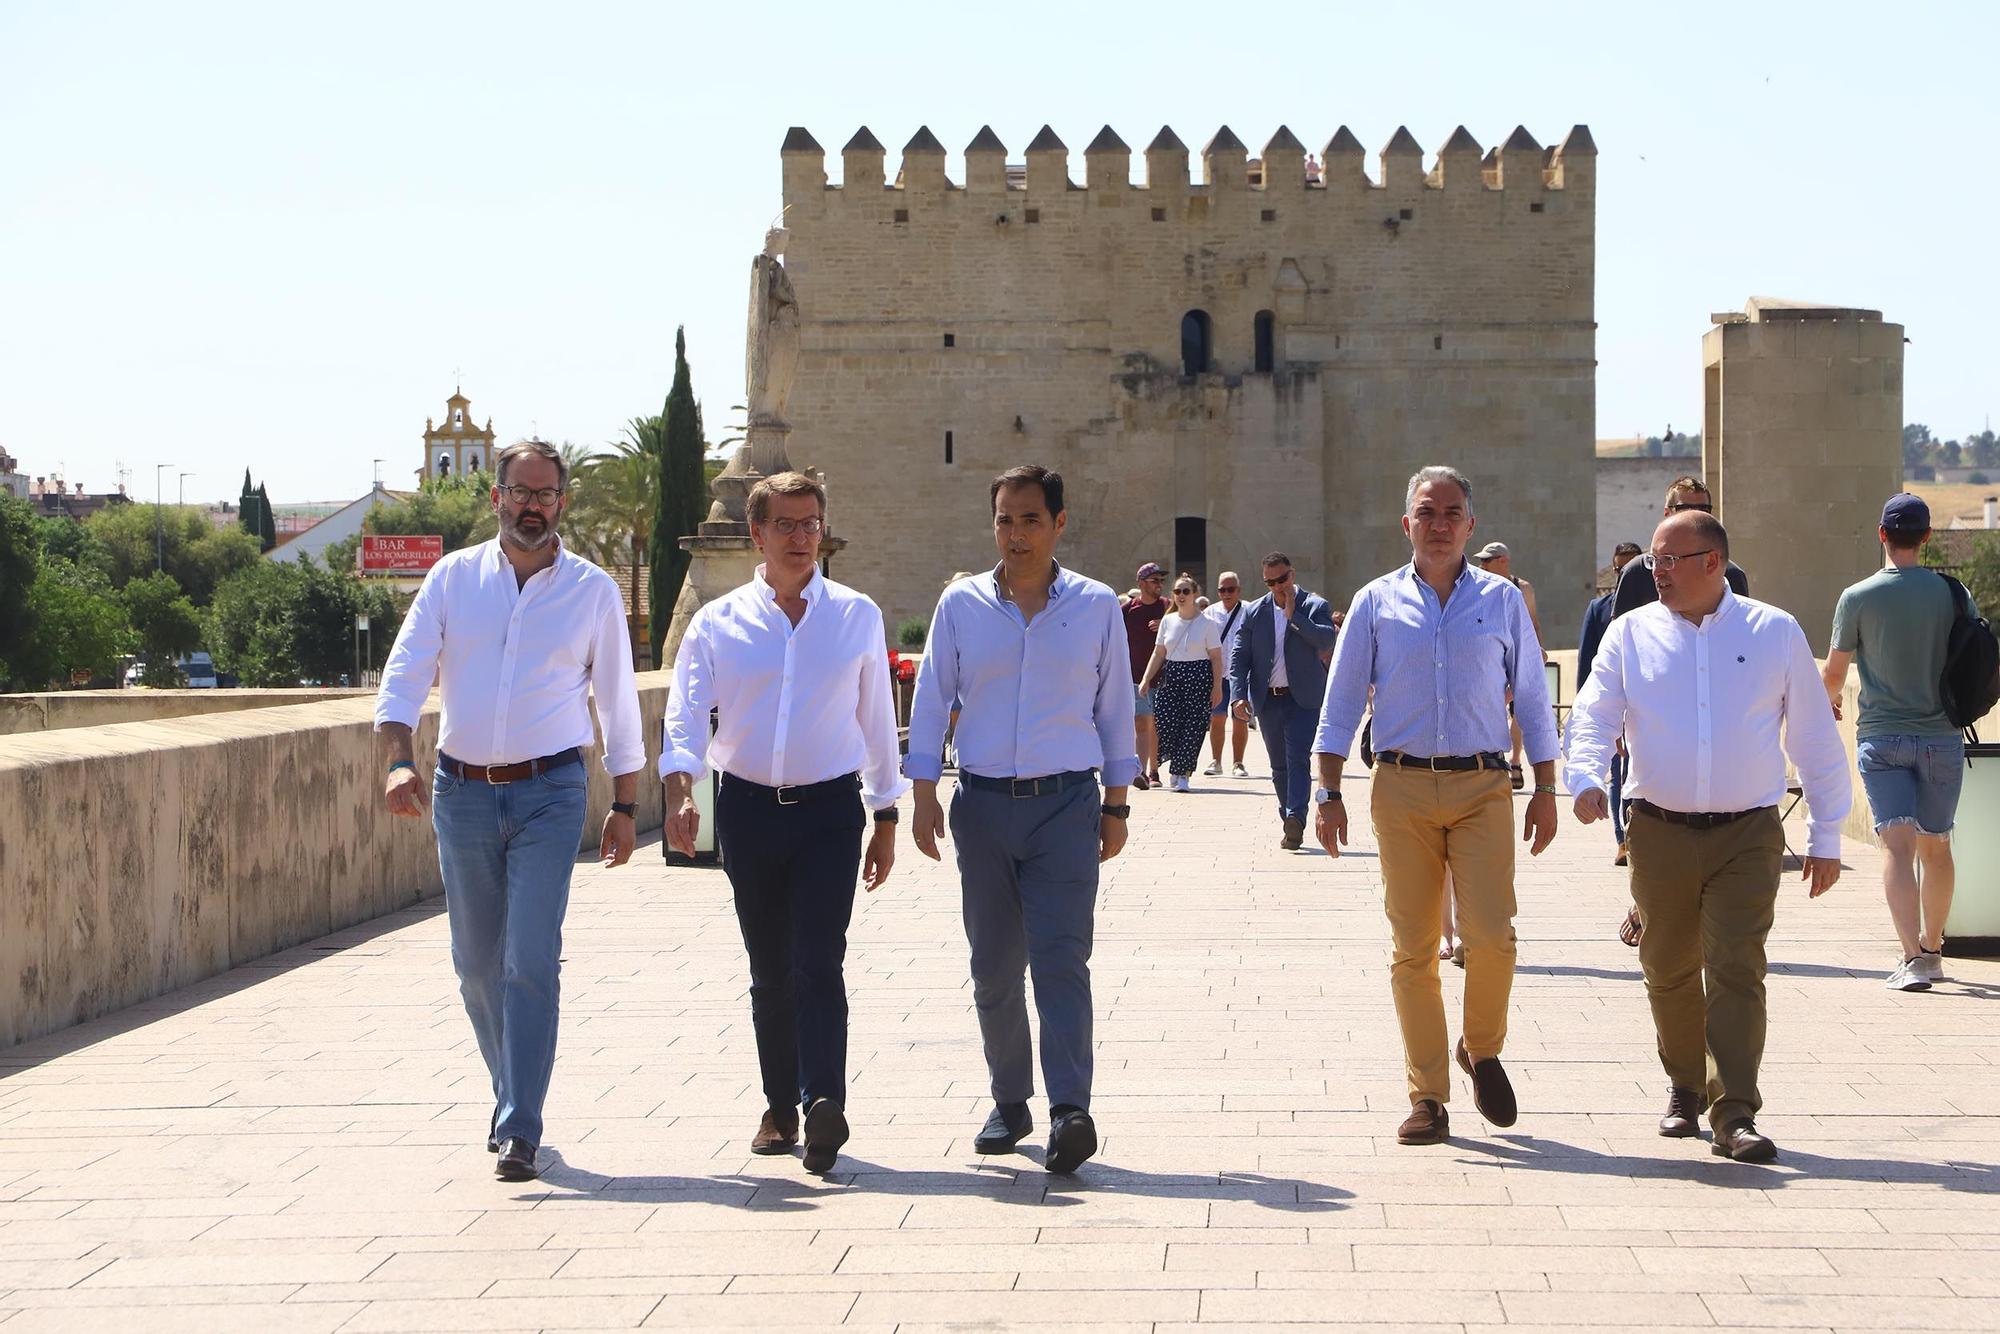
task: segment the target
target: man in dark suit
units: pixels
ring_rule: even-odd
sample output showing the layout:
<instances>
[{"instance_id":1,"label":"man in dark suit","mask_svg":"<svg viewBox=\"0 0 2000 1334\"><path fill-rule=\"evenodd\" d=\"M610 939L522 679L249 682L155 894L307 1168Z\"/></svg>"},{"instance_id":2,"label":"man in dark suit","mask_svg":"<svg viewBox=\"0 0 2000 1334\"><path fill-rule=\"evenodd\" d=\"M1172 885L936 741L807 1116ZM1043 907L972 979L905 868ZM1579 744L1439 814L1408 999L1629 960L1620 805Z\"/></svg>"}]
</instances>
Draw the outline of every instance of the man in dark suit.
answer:
<instances>
[{"instance_id":1,"label":"man in dark suit","mask_svg":"<svg viewBox=\"0 0 2000 1334\"><path fill-rule=\"evenodd\" d=\"M1275 551L1263 559L1263 576L1268 594L1247 606L1228 667L1235 717L1246 719L1255 714L1268 754L1283 827L1282 848L1296 850L1302 846L1312 778L1310 753L1337 631L1331 607L1324 598L1298 587L1288 555Z\"/></svg>"}]
</instances>

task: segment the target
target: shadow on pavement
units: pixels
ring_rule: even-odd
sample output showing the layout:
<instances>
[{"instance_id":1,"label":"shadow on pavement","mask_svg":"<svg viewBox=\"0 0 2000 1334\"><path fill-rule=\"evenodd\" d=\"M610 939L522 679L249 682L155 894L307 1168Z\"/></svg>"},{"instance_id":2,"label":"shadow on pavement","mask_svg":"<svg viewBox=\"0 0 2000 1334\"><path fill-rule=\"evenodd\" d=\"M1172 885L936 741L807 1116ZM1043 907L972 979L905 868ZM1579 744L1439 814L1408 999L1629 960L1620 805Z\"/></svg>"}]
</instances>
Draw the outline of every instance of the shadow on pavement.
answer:
<instances>
[{"instance_id":1,"label":"shadow on pavement","mask_svg":"<svg viewBox=\"0 0 2000 1334\"><path fill-rule=\"evenodd\" d=\"M1710 1155L1697 1159L1608 1154L1558 1141L1512 1134L1486 1139L1452 1140L1454 1147L1499 1159L1505 1165L1539 1171L1606 1176L1689 1180L1724 1189L1776 1190L1785 1188L1794 1179L1830 1180L1874 1184L1902 1181L1934 1183L1948 1190L1979 1194L2000 1194L2000 1169L1989 1163L1949 1159L1937 1163L1871 1158L1839 1158L1782 1147L1776 1164L1743 1164Z\"/></svg>"}]
</instances>

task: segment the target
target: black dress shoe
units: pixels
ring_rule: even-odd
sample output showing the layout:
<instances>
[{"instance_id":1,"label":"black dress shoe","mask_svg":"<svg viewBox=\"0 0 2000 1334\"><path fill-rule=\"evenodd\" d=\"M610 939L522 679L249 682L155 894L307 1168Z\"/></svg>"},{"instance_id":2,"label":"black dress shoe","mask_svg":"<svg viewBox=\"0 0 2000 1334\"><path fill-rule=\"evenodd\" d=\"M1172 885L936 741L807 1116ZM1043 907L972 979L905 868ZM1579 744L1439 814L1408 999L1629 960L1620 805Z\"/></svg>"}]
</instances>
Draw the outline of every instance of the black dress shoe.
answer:
<instances>
[{"instance_id":1,"label":"black dress shoe","mask_svg":"<svg viewBox=\"0 0 2000 1334\"><path fill-rule=\"evenodd\" d=\"M1698 1119L1706 1106L1706 1099L1693 1090L1675 1086L1670 1088L1667 1110L1659 1121L1658 1133L1664 1137L1693 1137L1699 1134Z\"/></svg>"},{"instance_id":2,"label":"black dress shoe","mask_svg":"<svg viewBox=\"0 0 2000 1334\"><path fill-rule=\"evenodd\" d=\"M976 1152L989 1155L1013 1152L1021 1139L1033 1131L1033 1121L1027 1102L997 1103L972 1144Z\"/></svg>"},{"instance_id":3,"label":"black dress shoe","mask_svg":"<svg viewBox=\"0 0 2000 1334\"><path fill-rule=\"evenodd\" d=\"M1768 1163L1776 1159L1778 1152L1774 1142L1757 1132L1752 1119L1743 1118L1732 1122L1716 1132L1711 1148L1712 1154L1747 1163Z\"/></svg>"},{"instance_id":4,"label":"black dress shoe","mask_svg":"<svg viewBox=\"0 0 2000 1334\"><path fill-rule=\"evenodd\" d=\"M521 1181L535 1179L540 1175L536 1163L537 1149L522 1137L509 1137L500 1145L495 1170L496 1178L506 1181Z\"/></svg>"},{"instance_id":5,"label":"black dress shoe","mask_svg":"<svg viewBox=\"0 0 2000 1334\"><path fill-rule=\"evenodd\" d=\"M1517 1100L1510 1081L1497 1057L1485 1058L1475 1062L1471 1059L1461 1037L1456 1046L1456 1062L1472 1078L1476 1108L1489 1123L1500 1128L1512 1127L1518 1118Z\"/></svg>"},{"instance_id":6,"label":"black dress shoe","mask_svg":"<svg viewBox=\"0 0 2000 1334\"><path fill-rule=\"evenodd\" d=\"M1051 1109L1052 1125L1044 1166L1049 1173L1070 1174L1097 1152L1098 1140L1093 1121L1087 1112L1079 1108L1067 1105Z\"/></svg>"},{"instance_id":7,"label":"black dress shoe","mask_svg":"<svg viewBox=\"0 0 2000 1334\"><path fill-rule=\"evenodd\" d=\"M839 1104L829 1098L820 1098L813 1103L805 1116L803 1166L808 1172L825 1173L835 1164L839 1148L850 1138L850 1129Z\"/></svg>"}]
</instances>

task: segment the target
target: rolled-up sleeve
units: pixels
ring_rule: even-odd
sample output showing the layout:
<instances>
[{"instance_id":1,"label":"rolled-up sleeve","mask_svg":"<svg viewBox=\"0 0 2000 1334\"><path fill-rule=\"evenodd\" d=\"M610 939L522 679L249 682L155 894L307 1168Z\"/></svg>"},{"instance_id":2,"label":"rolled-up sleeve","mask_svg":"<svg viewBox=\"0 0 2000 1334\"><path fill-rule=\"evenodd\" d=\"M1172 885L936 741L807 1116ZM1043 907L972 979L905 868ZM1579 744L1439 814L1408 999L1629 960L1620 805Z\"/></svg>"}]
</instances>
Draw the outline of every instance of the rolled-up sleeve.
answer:
<instances>
[{"instance_id":1,"label":"rolled-up sleeve","mask_svg":"<svg viewBox=\"0 0 2000 1334\"><path fill-rule=\"evenodd\" d=\"M1559 757L1560 749L1556 732L1552 702L1549 698L1543 651L1524 598L1516 588L1507 599L1511 629L1510 648L1512 683L1515 705L1514 716L1521 729L1526 757L1531 764L1551 762Z\"/></svg>"},{"instance_id":2,"label":"rolled-up sleeve","mask_svg":"<svg viewBox=\"0 0 2000 1334\"><path fill-rule=\"evenodd\" d=\"M894 684L889 671L884 623L881 612L870 604L864 650L860 674L857 719L863 738L866 757L862 771L863 803L871 810L881 810L893 805L911 786L899 769L899 746L893 696Z\"/></svg>"},{"instance_id":3,"label":"rolled-up sleeve","mask_svg":"<svg viewBox=\"0 0 2000 1334\"><path fill-rule=\"evenodd\" d=\"M1094 704L1094 721L1104 759L1100 777L1105 787L1130 786L1140 770L1136 749L1136 685L1131 679L1128 640L1117 602L1114 598L1103 600L1103 623L1098 668L1098 687Z\"/></svg>"},{"instance_id":4,"label":"rolled-up sleeve","mask_svg":"<svg viewBox=\"0 0 2000 1334\"><path fill-rule=\"evenodd\" d=\"M1602 638L1589 677L1574 701L1569 722L1567 759L1564 770L1565 789L1573 796L1605 786L1618 739L1624 730L1626 705L1623 668L1630 626L1614 622Z\"/></svg>"},{"instance_id":5,"label":"rolled-up sleeve","mask_svg":"<svg viewBox=\"0 0 2000 1334\"><path fill-rule=\"evenodd\" d=\"M950 608L951 598L942 598L934 611L914 689L906 756L903 761L903 773L911 780L937 782L941 777L944 736L954 701L958 699L958 659L953 617Z\"/></svg>"},{"instance_id":6,"label":"rolled-up sleeve","mask_svg":"<svg viewBox=\"0 0 2000 1334\"><path fill-rule=\"evenodd\" d=\"M714 704L714 676L708 648L708 608L703 608L691 619L677 650L672 683L665 711L659 773L662 779L679 772L700 780L707 772L706 757L710 734L709 717Z\"/></svg>"},{"instance_id":7,"label":"rolled-up sleeve","mask_svg":"<svg viewBox=\"0 0 2000 1334\"><path fill-rule=\"evenodd\" d=\"M603 747L602 765L614 777L638 772L645 767L645 751L630 636L620 594L608 577L594 581L602 584L591 640L590 680Z\"/></svg>"},{"instance_id":8,"label":"rolled-up sleeve","mask_svg":"<svg viewBox=\"0 0 2000 1334\"><path fill-rule=\"evenodd\" d=\"M1350 751L1365 708L1372 675L1374 648L1374 611L1372 590L1365 588L1356 593L1334 645L1331 668L1312 749L1314 753L1346 757Z\"/></svg>"},{"instance_id":9,"label":"rolled-up sleeve","mask_svg":"<svg viewBox=\"0 0 2000 1334\"><path fill-rule=\"evenodd\" d=\"M442 612L445 600L443 584L450 568L439 564L426 576L406 613L382 672L373 725L378 732L384 725L397 724L414 729L437 673L438 661L442 651L444 629Z\"/></svg>"},{"instance_id":10,"label":"rolled-up sleeve","mask_svg":"<svg viewBox=\"0 0 2000 1334\"><path fill-rule=\"evenodd\" d=\"M1790 627L1791 642L1786 682L1783 748L1800 780L1808 810L1808 856L1839 858L1842 826L1853 801L1846 756L1818 668L1803 630L1794 623Z\"/></svg>"}]
</instances>

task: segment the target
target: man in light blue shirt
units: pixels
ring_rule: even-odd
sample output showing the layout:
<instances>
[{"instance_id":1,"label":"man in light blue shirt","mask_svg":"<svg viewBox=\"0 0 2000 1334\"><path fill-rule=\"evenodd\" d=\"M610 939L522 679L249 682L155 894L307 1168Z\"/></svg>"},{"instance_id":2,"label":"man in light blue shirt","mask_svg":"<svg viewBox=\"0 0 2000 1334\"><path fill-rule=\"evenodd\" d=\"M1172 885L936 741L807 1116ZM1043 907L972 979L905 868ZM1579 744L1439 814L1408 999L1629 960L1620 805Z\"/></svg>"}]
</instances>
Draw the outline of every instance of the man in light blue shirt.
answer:
<instances>
[{"instance_id":1,"label":"man in light blue shirt","mask_svg":"<svg viewBox=\"0 0 2000 1334\"><path fill-rule=\"evenodd\" d=\"M914 783L913 832L919 851L936 861L947 820L937 798L944 730L957 700L956 746L960 770L948 822L956 845L977 1012L996 1106L973 1143L980 1153L1008 1153L1032 1130L1033 1057L1023 973L1032 971L1042 1039L1041 1065L1050 1102L1051 1129L1045 1166L1050 1172L1070 1173L1097 1151L1097 1133L1088 1111L1094 1063L1089 968L1100 863L1118 854L1126 839L1127 789L1138 771L1134 722L1135 694L1120 603L1109 587L1061 568L1052 555L1066 523L1061 475L1030 464L996 477L989 492L1000 562L992 571L957 581L945 590L934 615L913 699L905 773Z\"/></svg>"},{"instance_id":2,"label":"man in light blue shirt","mask_svg":"<svg viewBox=\"0 0 2000 1334\"><path fill-rule=\"evenodd\" d=\"M1412 563L1373 581L1356 594L1337 643L1313 749L1319 758L1316 833L1327 853L1337 858L1349 832L1339 777L1372 688L1376 762L1370 802L1393 938L1392 992L1403 1036L1412 1113L1398 1129L1404 1144L1435 1144L1448 1138L1449 1037L1437 973L1445 871L1451 872L1466 970L1463 1027L1454 1058L1472 1079L1477 1109L1493 1126L1510 1127L1518 1116L1515 1095L1500 1062L1515 959L1515 898L1507 693L1510 686L1535 781L1521 836L1538 855L1556 832L1554 764L1559 752L1538 642L1522 593L1511 581L1469 566L1463 553L1475 526L1470 480L1453 468L1427 466L1409 480L1403 528L1412 545Z\"/></svg>"}]
</instances>

